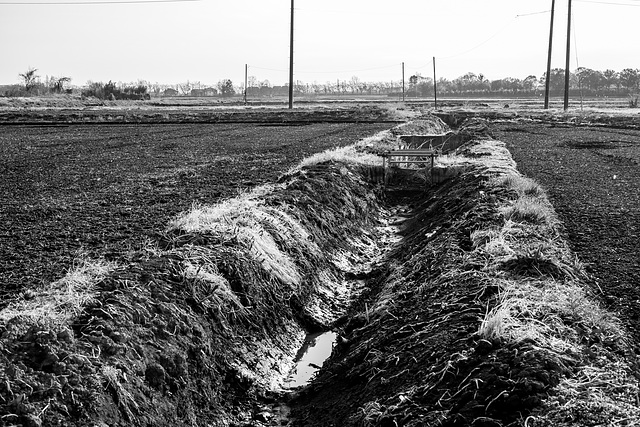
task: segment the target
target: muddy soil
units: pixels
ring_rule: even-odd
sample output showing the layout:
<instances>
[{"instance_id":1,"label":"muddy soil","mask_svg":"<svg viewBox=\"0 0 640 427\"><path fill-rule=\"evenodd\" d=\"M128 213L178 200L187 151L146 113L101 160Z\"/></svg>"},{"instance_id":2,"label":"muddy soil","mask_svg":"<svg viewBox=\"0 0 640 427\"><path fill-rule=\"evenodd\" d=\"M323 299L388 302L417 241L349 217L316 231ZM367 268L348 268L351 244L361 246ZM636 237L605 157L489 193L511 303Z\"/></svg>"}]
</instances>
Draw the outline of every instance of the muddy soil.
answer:
<instances>
[{"instance_id":1,"label":"muddy soil","mask_svg":"<svg viewBox=\"0 0 640 427\"><path fill-rule=\"evenodd\" d=\"M640 343L640 258L640 140L637 118L622 118L612 121L612 126L585 126L551 123L534 123L519 121L494 123L496 137L506 142L521 172L541 183L548 191L551 201L565 226L567 239L576 255L585 263L592 276L592 285L595 291L603 297L609 307L619 314L620 318L634 335L636 343Z\"/></svg>"},{"instance_id":2,"label":"muddy soil","mask_svg":"<svg viewBox=\"0 0 640 427\"><path fill-rule=\"evenodd\" d=\"M334 147L345 145L388 128L389 124L308 124L291 126L253 124L222 124L144 125L40 127L4 126L0 135L0 223L0 278L2 299L20 289L49 283L62 277L80 252L94 258L105 257L110 260L126 260L148 238L165 228L168 220L194 203L211 203L266 182L274 182L284 172L309 155Z\"/></svg>"}]
</instances>

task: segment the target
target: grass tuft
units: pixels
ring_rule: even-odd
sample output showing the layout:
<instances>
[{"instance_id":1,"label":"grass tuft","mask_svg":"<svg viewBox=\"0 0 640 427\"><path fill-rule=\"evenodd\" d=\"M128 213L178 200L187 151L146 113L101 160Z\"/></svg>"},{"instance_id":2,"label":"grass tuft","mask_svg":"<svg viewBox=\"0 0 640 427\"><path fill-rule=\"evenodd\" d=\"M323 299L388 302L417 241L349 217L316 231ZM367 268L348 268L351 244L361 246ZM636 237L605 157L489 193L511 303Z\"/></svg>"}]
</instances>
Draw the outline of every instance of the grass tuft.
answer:
<instances>
[{"instance_id":1,"label":"grass tuft","mask_svg":"<svg viewBox=\"0 0 640 427\"><path fill-rule=\"evenodd\" d=\"M515 191L520 197L527 196L535 198L536 197L547 197L546 193L536 181L530 178L518 174L512 173L494 179L494 185L504 186Z\"/></svg>"},{"instance_id":2,"label":"grass tuft","mask_svg":"<svg viewBox=\"0 0 640 427\"><path fill-rule=\"evenodd\" d=\"M612 315L604 310L586 294L579 282L562 283L553 279L527 281L506 279L499 282L501 290L498 303L485 317L480 326L479 333L483 338L508 342L519 342L529 339L541 346L551 349L556 352L579 351L582 337L576 331L576 327L586 335L597 336L599 340L612 342L623 339L624 334L618 320Z\"/></svg>"},{"instance_id":3,"label":"grass tuft","mask_svg":"<svg viewBox=\"0 0 640 427\"><path fill-rule=\"evenodd\" d=\"M543 224L552 225L558 222L550 204L547 200L536 197L524 196L519 198L511 205L505 206L500 209L506 220L511 220L517 222L524 222L541 225Z\"/></svg>"},{"instance_id":4,"label":"grass tuft","mask_svg":"<svg viewBox=\"0 0 640 427\"><path fill-rule=\"evenodd\" d=\"M84 307L97 297L96 285L117 267L116 263L99 260L89 260L82 258L75 261L69 272L61 279L41 289L23 292L19 299L12 302L0 312L0 322L5 323L18 318L26 325L38 324L39 325L58 326L67 324L69 320L81 313Z\"/></svg>"},{"instance_id":5,"label":"grass tuft","mask_svg":"<svg viewBox=\"0 0 640 427\"><path fill-rule=\"evenodd\" d=\"M356 147L352 145L350 146L342 147L315 154L302 160L299 165L290 170L289 174L293 173L303 168L330 161L337 162L348 163L356 165L369 166L373 166L380 165L382 161L379 155L358 151Z\"/></svg>"}]
</instances>

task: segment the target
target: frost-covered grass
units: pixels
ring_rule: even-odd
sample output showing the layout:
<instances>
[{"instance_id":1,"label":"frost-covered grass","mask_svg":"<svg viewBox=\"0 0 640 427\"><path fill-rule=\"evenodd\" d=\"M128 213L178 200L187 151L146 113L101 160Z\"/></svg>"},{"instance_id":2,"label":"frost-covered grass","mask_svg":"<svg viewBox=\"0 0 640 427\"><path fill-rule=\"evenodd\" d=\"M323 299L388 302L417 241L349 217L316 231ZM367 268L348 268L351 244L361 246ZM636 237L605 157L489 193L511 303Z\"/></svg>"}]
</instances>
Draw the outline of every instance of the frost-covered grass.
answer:
<instances>
[{"instance_id":1,"label":"frost-covered grass","mask_svg":"<svg viewBox=\"0 0 640 427\"><path fill-rule=\"evenodd\" d=\"M567 247L558 229L559 221L544 191L536 182L511 171L493 178L488 184L503 187L514 192L516 198L505 202L497 208L503 219L501 226L475 231L471 236L474 246L474 255L485 260L484 272L499 290L495 305L486 314L479 327L479 335L488 340L506 343L533 342L536 347L577 366L574 375L563 378L551 397L544 401L542 407L525 420L526 426L578 426L622 422L626 425L640 425L640 406L636 400L639 389L638 380L630 373L634 370L623 357L604 349L601 343L611 343L624 349L627 341L626 333L616 316L601 307L584 282L584 268ZM503 271L505 265L515 268L526 262L528 268L552 268L561 277L553 277L541 270L536 277L528 277ZM600 344L586 349L584 340Z\"/></svg>"},{"instance_id":2,"label":"frost-covered grass","mask_svg":"<svg viewBox=\"0 0 640 427\"><path fill-rule=\"evenodd\" d=\"M56 326L65 325L71 319L78 315L88 303L94 300L97 295L96 285L117 267L116 263L99 260L89 260L85 258L80 258L74 264L66 275L59 280L39 289L25 291L0 312L0 322L5 323L17 318L24 326L36 324L46 326Z\"/></svg>"},{"instance_id":3,"label":"frost-covered grass","mask_svg":"<svg viewBox=\"0 0 640 427\"><path fill-rule=\"evenodd\" d=\"M287 249L304 251L313 254L317 253L319 249L299 222L286 212L286 207L275 207L267 206L261 197L262 193L269 190L266 187L211 206L194 205L191 210L173 220L169 225L169 230L179 230L189 233L208 233L223 241L236 241L271 273L281 281L297 288L301 282L301 276L291 256L287 253Z\"/></svg>"}]
</instances>

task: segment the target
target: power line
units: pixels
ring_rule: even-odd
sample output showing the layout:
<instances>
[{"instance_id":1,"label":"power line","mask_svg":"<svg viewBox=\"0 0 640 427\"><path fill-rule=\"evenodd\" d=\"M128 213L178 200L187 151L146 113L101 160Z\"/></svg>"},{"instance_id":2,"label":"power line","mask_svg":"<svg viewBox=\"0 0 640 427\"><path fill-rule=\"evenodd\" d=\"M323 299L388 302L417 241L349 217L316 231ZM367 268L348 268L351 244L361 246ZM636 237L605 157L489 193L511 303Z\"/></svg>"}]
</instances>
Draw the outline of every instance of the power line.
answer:
<instances>
[{"instance_id":1,"label":"power line","mask_svg":"<svg viewBox=\"0 0 640 427\"><path fill-rule=\"evenodd\" d=\"M493 39L501 33L515 21L518 18L516 17L510 21L504 26L499 30L491 36L482 42L467 50L459 53L442 58L438 57L439 60L444 60L453 58L458 57L473 51L477 49L487 43Z\"/></svg>"},{"instance_id":2,"label":"power line","mask_svg":"<svg viewBox=\"0 0 640 427\"><path fill-rule=\"evenodd\" d=\"M546 10L544 11L536 12L521 14L516 15L516 18L527 16L529 16L541 14L545 14L551 12L551 10Z\"/></svg>"},{"instance_id":3,"label":"power line","mask_svg":"<svg viewBox=\"0 0 640 427\"><path fill-rule=\"evenodd\" d=\"M551 10L547 10L543 11L535 12L530 13L518 14L510 21L495 33L477 45L467 50L450 56L444 57L438 57L439 60L444 60L458 57L475 50L487 43L493 39L501 33L513 23L513 21L521 17L543 14L551 12ZM416 68L419 70L431 65L430 63L429 63Z\"/></svg>"},{"instance_id":4,"label":"power line","mask_svg":"<svg viewBox=\"0 0 640 427\"><path fill-rule=\"evenodd\" d=\"M621 6L636 7L640 7L640 4L631 4L627 3L611 2L607 1L591 0L576 0L577 2L586 3L598 4L613 5ZM638 1L636 0L627 0L630 1Z\"/></svg>"}]
</instances>

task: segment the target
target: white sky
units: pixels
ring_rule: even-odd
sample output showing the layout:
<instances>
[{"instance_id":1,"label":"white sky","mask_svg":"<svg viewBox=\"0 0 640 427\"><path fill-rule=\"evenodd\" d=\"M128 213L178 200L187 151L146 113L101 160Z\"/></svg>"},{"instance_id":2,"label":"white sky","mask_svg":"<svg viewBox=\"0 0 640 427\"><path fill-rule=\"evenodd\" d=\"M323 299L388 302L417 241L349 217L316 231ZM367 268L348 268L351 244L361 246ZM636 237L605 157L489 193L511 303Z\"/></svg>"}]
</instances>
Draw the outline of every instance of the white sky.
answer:
<instances>
[{"instance_id":1,"label":"white sky","mask_svg":"<svg viewBox=\"0 0 640 427\"><path fill-rule=\"evenodd\" d=\"M73 5L13 4L6 3L51 2L57 0L0 0L0 84L19 83L18 74L34 66L40 75L71 76L73 85L81 85L90 80L131 82L140 79L161 83L200 82L212 84L229 77L236 85L244 81L244 65L249 63L249 75L278 85L288 82L290 0L203 0L192 2L135 4L77 4L79 0L63 0ZM309 83L342 80L357 76L364 81L401 80L401 63L405 62L406 77L418 72L426 76L432 76L432 56L437 58L438 76L453 79L467 72L482 73L488 78L541 76L546 68L551 0L295 0L295 78ZM581 66L602 70L607 69L640 68L640 0L573 0L575 39L572 43L571 69ZM556 0L553 67L563 68L566 39L567 0Z\"/></svg>"}]
</instances>

